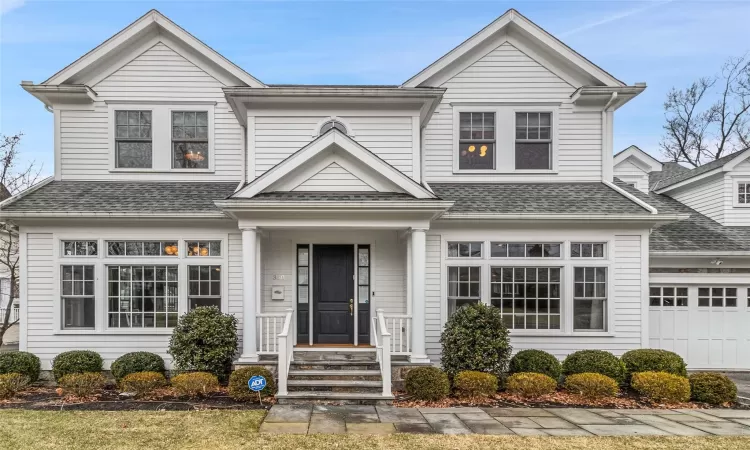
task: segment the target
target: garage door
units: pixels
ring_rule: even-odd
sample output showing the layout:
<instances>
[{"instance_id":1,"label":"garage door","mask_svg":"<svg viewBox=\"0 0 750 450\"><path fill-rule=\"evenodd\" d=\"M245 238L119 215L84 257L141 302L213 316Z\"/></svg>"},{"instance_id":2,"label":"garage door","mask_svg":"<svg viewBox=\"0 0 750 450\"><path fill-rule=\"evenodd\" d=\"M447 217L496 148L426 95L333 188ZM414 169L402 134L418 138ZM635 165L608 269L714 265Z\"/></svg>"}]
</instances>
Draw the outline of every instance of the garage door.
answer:
<instances>
[{"instance_id":1,"label":"garage door","mask_svg":"<svg viewBox=\"0 0 750 450\"><path fill-rule=\"evenodd\" d=\"M676 352L685 359L690 369L713 369L746 370L750 369L750 307L748 296L750 287L738 285L685 285L651 285L649 302L650 306L649 329L650 346Z\"/></svg>"}]
</instances>

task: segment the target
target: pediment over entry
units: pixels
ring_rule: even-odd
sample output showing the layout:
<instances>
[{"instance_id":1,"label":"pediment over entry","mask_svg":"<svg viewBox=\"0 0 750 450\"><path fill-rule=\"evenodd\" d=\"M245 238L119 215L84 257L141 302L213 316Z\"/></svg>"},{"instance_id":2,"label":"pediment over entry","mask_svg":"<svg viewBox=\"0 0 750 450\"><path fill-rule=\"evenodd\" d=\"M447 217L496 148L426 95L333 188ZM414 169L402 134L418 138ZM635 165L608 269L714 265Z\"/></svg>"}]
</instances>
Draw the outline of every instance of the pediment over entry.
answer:
<instances>
[{"instance_id":1,"label":"pediment over entry","mask_svg":"<svg viewBox=\"0 0 750 450\"><path fill-rule=\"evenodd\" d=\"M237 192L232 198L251 198L260 193L301 191L308 192L384 192L408 194L419 199L433 199L437 197L429 190L384 161L359 143L336 129L332 129L311 142Z\"/></svg>"}]
</instances>

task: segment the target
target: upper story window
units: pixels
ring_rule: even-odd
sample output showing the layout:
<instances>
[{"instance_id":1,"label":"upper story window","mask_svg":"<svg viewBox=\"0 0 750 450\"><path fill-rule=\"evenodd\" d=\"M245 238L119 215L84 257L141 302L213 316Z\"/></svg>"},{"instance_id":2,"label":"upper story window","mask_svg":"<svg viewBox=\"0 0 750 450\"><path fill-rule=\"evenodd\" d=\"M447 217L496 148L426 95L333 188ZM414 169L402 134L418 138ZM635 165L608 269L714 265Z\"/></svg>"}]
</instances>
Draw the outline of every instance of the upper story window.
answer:
<instances>
[{"instance_id":1,"label":"upper story window","mask_svg":"<svg viewBox=\"0 0 750 450\"><path fill-rule=\"evenodd\" d=\"M515 139L515 169L520 170L548 170L552 168L552 114L548 112L516 112Z\"/></svg>"},{"instance_id":2,"label":"upper story window","mask_svg":"<svg viewBox=\"0 0 750 450\"><path fill-rule=\"evenodd\" d=\"M321 126L319 134L323 134L332 129L336 129L345 134L347 134L347 128L340 121L336 120L329 120Z\"/></svg>"},{"instance_id":3,"label":"upper story window","mask_svg":"<svg viewBox=\"0 0 750 450\"><path fill-rule=\"evenodd\" d=\"M74 241L62 241L63 249L63 256L98 256L98 242L94 240L90 241L84 240L78 240Z\"/></svg>"},{"instance_id":4,"label":"upper story window","mask_svg":"<svg viewBox=\"0 0 750 450\"><path fill-rule=\"evenodd\" d=\"M495 113L491 112L461 112L459 116L460 125L459 132L459 147L458 168L461 170L491 170L495 169Z\"/></svg>"},{"instance_id":5,"label":"upper story window","mask_svg":"<svg viewBox=\"0 0 750 450\"><path fill-rule=\"evenodd\" d=\"M491 242L491 257L496 258L558 258L561 256L559 243L519 243L497 242Z\"/></svg>"},{"instance_id":6,"label":"upper story window","mask_svg":"<svg viewBox=\"0 0 750 450\"><path fill-rule=\"evenodd\" d=\"M483 254L483 242L448 242L448 257L455 258L482 258Z\"/></svg>"},{"instance_id":7,"label":"upper story window","mask_svg":"<svg viewBox=\"0 0 750 450\"><path fill-rule=\"evenodd\" d=\"M115 116L115 166L118 168L152 168L152 115L151 111L116 111Z\"/></svg>"},{"instance_id":8,"label":"upper story window","mask_svg":"<svg viewBox=\"0 0 750 450\"><path fill-rule=\"evenodd\" d=\"M208 111L173 111L171 115L171 121L173 164L172 168L181 169L206 169L209 167L208 116Z\"/></svg>"},{"instance_id":9,"label":"upper story window","mask_svg":"<svg viewBox=\"0 0 750 450\"><path fill-rule=\"evenodd\" d=\"M738 194L737 200L739 204L750 205L750 182L739 182L738 185Z\"/></svg>"},{"instance_id":10,"label":"upper story window","mask_svg":"<svg viewBox=\"0 0 750 450\"><path fill-rule=\"evenodd\" d=\"M570 245L570 254L571 258L604 258L605 243L577 242L572 242Z\"/></svg>"}]
</instances>

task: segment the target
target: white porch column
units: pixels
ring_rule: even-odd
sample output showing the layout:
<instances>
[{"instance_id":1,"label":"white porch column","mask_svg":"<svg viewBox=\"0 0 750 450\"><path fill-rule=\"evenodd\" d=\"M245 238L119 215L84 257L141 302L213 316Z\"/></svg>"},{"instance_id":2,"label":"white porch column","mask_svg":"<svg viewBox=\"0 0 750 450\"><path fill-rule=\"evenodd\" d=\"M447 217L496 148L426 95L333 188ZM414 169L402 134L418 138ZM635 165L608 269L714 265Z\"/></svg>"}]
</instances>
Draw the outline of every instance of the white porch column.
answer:
<instances>
[{"instance_id":1,"label":"white porch column","mask_svg":"<svg viewBox=\"0 0 750 450\"><path fill-rule=\"evenodd\" d=\"M243 272L243 344L241 356L238 362L257 362L258 358L256 341L257 285L257 229L253 227L242 228L242 250Z\"/></svg>"},{"instance_id":2,"label":"white porch column","mask_svg":"<svg viewBox=\"0 0 750 450\"><path fill-rule=\"evenodd\" d=\"M425 277L426 255L426 229L412 229L410 242L411 246L411 269L412 281L411 285L412 291L411 299L412 303L412 345L410 361L420 363L429 362L426 352L425 339Z\"/></svg>"}]
</instances>

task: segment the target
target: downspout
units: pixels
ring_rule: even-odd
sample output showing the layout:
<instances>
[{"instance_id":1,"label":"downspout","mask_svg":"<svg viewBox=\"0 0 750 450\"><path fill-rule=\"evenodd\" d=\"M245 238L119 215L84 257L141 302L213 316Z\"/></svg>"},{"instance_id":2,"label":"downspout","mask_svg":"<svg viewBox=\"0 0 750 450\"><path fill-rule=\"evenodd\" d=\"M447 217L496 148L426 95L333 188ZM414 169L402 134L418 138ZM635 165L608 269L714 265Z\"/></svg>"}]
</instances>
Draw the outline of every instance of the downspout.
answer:
<instances>
[{"instance_id":1,"label":"downspout","mask_svg":"<svg viewBox=\"0 0 750 450\"><path fill-rule=\"evenodd\" d=\"M607 114L610 107L616 100L618 96L618 92L613 92L609 100L605 105L602 111L602 120L601 118L602 126L601 142L602 148L602 177L603 181L612 183L614 178L613 173L613 163L612 150L608 144L609 140L609 134L610 126Z\"/></svg>"},{"instance_id":2,"label":"downspout","mask_svg":"<svg viewBox=\"0 0 750 450\"><path fill-rule=\"evenodd\" d=\"M44 106L47 111L51 113L55 113L54 112L53 108L49 105L45 104Z\"/></svg>"}]
</instances>

